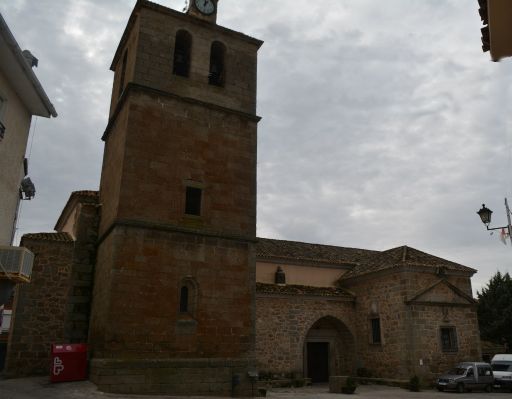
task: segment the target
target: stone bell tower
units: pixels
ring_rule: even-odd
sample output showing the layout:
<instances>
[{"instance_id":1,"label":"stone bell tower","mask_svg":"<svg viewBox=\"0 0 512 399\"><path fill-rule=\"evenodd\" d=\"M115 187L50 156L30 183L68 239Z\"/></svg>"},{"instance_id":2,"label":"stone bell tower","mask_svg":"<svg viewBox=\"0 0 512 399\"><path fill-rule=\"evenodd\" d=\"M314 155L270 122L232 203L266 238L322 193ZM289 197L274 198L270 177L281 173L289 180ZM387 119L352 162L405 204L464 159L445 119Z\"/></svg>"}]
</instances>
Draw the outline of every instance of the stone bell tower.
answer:
<instances>
[{"instance_id":1,"label":"stone bell tower","mask_svg":"<svg viewBox=\"0 0 512 399\"><path fill-rule=\"evenodd\" d=\"M145 0L139 0L135 6L114 57L111 69L115 72L109 121L103 136L105 146L100 189L101 215L89 339L91 350L91 380L103 390L112 392L219 395L244 395L250 393L249 371L253 370L255 335L255 265L254 248L256 228L256 165L257 143L256 88L257 54L261 41L217 25L217 0L191 0L187 13L181 13Z\"/></svg>"}]
</instances>

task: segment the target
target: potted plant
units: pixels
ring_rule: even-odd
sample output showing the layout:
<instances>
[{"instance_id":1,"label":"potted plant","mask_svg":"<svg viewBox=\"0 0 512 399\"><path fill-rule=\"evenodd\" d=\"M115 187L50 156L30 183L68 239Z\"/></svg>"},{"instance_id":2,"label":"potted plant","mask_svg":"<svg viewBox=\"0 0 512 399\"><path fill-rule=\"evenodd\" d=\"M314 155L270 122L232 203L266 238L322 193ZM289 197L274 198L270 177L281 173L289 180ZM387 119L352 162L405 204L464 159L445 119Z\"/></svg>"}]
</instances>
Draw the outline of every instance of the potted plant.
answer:
<instances>
[{"instance_id":1,"label":"potted plant","mask_svg":"<svg viewBox=\"0 0 512 399\"><path fill-rule=\"evenodd\" d=\"M346 381L345 386L342 387L342 393L347 394L353 394L355 391L357 387L357 383L356 382L353 378L349 377L348 377Z\"/></svg>"}]
</instances>

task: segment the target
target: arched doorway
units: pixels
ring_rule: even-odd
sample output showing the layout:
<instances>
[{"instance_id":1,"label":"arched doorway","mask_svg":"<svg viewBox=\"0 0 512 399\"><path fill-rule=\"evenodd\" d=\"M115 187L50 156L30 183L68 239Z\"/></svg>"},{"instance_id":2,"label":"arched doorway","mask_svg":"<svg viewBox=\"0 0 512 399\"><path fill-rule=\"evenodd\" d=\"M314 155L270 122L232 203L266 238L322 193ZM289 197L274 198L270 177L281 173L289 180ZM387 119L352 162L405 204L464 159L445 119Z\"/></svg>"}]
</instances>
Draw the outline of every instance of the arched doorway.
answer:
<instances>
[{"instance_id":1,"label":"arched doorway","mask_svg":"<svg viewBox=\"0 0 512 399\"><path fill-rule=\"evenodd\" d=\"M304 346L304 375L312 379L312 383L319 383L328 382L330 375L348 375L353 372L355 359L355 345L353 335L344 323L333 317L328 316L322 318L315 322L309 330L306 336Z\"/></svg>"}]
</instances>

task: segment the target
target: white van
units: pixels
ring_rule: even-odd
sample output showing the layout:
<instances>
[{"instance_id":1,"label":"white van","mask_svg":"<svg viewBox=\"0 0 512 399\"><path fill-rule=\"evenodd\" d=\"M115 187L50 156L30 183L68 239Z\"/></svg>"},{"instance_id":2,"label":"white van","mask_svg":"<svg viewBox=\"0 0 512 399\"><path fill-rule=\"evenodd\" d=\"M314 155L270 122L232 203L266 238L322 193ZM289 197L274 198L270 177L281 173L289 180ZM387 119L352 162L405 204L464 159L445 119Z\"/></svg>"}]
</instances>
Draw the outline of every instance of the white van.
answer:
<instances>
[{"instance_id":1,"label":"white van","mask_svg":"<svg viewBox=\"0 0 512 399\"><path fill-rule=\"evenodd\" d=\"M491 361L491 365L495 379L494 384L494 388L508 388L512 393L512 354L496 354Z\"/></svg>"}]
</instances>

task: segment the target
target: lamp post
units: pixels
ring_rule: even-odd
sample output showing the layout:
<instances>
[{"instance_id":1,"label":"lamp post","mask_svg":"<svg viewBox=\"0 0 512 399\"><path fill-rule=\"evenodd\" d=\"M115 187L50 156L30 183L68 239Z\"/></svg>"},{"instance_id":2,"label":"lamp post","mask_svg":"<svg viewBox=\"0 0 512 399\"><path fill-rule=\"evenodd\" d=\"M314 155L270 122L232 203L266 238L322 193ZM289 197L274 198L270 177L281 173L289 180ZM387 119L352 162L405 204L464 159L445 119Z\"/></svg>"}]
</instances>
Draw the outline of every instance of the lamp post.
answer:
<instances>
[{"instance_id":1,"label":"lamp post","mask_svg":"<svg viewBox=\"0 0 512 399\"><path fill-rule=\"evenodd\" d=\"M485 226L488 231L495 230L502 230L507 229L508 235L512 244L512 231L511 214L507 198L504 200L506 212L508 224L507 226L497 227L493 228L489 228L489 224L491 223L491 217L493 212L483 204L481 209L477 213L480 217Z\"/></svg>"}]
</instances>

